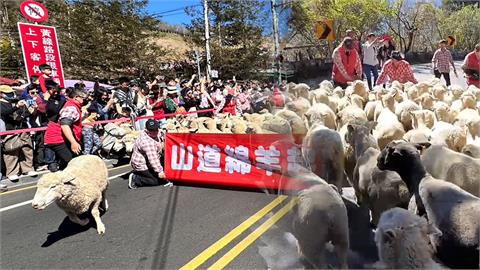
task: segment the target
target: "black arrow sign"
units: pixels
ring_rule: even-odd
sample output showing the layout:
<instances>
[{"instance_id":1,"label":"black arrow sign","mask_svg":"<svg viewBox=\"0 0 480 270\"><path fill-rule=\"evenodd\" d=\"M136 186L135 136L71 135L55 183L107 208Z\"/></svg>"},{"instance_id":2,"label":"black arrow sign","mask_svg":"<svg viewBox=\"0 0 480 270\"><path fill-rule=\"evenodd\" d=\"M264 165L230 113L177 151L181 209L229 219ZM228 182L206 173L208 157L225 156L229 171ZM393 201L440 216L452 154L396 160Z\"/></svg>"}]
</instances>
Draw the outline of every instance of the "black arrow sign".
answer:
<instances>
[{"instance_id":1,"label":"black arrow sign","mask_svg":"<svg viewBox=\"0 0 480 270\"><path fill-rule=\"evenodd\" d=\"M323 26L324 30L321 36L320 35L320 39L326 39L329 35L332 30L326 23L323 23Z\"/></svg>"}]
</instances>

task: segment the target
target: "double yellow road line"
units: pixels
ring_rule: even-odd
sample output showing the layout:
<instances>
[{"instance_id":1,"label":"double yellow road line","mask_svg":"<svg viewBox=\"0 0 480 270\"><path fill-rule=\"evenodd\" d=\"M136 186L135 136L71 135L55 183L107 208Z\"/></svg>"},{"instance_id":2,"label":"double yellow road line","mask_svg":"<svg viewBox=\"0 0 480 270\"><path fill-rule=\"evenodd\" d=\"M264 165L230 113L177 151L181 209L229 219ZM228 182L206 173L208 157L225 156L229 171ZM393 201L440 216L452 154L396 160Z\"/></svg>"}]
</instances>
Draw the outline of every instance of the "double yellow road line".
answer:
<instances>
[{"instance_id":1,"label":"double yellow road line","mask_svg":"<svg viewBox=\"0 0 480 270\"><path fill-rule=\"evenodd\" d=\"M279 196L263 208L239 225L216 242L206 249L180 269L185 270L196 269L234 240L249 228L269 213L276 207L286 200L288 196ZM278 211L231 249L217 261L207 269L223 269L272 226L282 218L293 208L297 201L296 200L292 200L284 206Z\"/></svg>"}]
</instances>

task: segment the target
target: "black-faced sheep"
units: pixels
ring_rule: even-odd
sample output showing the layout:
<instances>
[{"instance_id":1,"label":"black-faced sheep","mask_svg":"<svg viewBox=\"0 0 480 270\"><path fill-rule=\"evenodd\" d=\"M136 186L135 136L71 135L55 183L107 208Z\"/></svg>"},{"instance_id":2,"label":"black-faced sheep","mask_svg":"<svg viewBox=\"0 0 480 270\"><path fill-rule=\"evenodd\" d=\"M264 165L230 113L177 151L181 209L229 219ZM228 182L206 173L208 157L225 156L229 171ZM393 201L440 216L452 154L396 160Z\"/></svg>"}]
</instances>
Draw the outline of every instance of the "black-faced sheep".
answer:
<instances>
[{"instance_id":1,"label":"black-faced sheep","mask_svg":"<svg viewBox=\"0 0 480 270\"><path fill-rule=\"evenodd\" d=\"M96 223L98 234L105 234L105 227L100 218L99 206L106 211L109 207L105 196L108 185L108 173L107 168L103 160L97 156L89 155L84 155L72 159L64 170L53 173L47 173L37 182L37 190L32 202L32 207L36 209L42 210L55 201L59 207L65 211L71 221L84 226L89 223L88 218L82 220L77 215L90 211Z\"/></svg>"}]
</instances>

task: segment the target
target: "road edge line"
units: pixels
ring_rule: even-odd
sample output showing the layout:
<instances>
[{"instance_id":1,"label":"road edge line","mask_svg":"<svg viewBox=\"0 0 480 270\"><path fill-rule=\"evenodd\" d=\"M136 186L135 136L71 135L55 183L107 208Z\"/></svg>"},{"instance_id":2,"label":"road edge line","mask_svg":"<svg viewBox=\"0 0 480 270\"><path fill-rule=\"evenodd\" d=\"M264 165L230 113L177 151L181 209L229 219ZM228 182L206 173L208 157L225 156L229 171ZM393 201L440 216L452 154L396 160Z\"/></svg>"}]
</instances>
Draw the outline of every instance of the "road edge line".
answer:
<instances>
[{"instance_id":1,"label":"road edge line","mask_svg":"<svg viewBox=\"0 0 480 270\"><path fill-rule=\"evenodd\" d=\"M272 226L287 214L297 203L297 199L293 199L267 220L256 229L248 235L241 241L231 249L215 263L207 269L210 270L223 269L249 246L253 243Z\"/></svg>"},{"instance_id":2,"label":"road edge line","mask_svg":"<svg viewBox=\"0 0 480 270\"><path fill-rule=\"evenodd\" d=\"M182 267L179 270L196 269L204 263L222 249L229 243L235 239L241 234L257 222L285 200L288 197L283 195L278 197L267 205L244 221L239 225L233 229L224 236L211 245L190 261Z\"/></svg>"}]
</instances>

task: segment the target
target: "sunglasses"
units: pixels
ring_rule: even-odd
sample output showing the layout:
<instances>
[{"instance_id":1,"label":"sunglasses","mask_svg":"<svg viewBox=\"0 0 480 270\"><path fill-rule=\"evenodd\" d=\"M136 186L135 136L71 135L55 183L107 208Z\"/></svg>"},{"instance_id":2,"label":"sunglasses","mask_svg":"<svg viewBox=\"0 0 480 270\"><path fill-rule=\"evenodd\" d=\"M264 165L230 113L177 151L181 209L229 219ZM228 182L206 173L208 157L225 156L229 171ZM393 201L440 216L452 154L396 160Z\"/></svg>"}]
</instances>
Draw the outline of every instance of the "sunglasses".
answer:
<instances>
[{"instance_id":1,"label":"sunglasses","mask_svg":"<svg viewBox=\"0 0 480 270\"><path fill-rule=\"evenodd\" d=\"M38 91L34 90L36 91L31 91L28 93L33 94L38 94Z\"/></svg>"}]
</instances>

